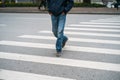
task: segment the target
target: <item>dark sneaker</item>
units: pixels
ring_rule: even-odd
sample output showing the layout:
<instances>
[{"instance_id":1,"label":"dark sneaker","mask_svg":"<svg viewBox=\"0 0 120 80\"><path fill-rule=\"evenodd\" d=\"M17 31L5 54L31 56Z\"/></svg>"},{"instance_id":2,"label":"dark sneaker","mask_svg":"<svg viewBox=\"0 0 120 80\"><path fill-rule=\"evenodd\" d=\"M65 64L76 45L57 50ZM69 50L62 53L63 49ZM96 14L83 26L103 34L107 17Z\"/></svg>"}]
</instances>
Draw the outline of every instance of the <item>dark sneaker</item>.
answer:
<instances>
[{"instance_id":1,"label":"dark sneaker","mask_svg":"<svg viewBox=\"0 0 120 80\"><path fill-rule=\"evenodd\" d=\"M62 48L64 48L66 44L67 40L68 42L68 37L64 42L63 40Z\"/></svg>"},{"instance_id":2,"label":"dark sneaker","mask_svg":"<svg viewBox=\"0 0 120 80\"><path fill-rule=\"evenodd\" d=\"M57 52L56 55L56 57L59 57L63 54L61 52Z\"/></svg>"}]
</instances>

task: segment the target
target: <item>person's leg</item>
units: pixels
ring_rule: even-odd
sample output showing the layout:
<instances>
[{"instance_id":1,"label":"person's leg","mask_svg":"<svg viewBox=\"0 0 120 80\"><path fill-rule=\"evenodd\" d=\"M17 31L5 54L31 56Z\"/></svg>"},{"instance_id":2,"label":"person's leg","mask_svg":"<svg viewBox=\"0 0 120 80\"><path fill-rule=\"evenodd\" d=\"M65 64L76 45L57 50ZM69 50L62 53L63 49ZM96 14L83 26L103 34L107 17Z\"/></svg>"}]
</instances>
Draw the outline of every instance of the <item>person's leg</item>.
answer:
<instances>
[{"instance_id":1,"label":"person's leg","mask_svg":"<svg viewBox=\"0 0 120 80\"><path fill-rule=\"evenodd\" d=\"M44 1L43 5L45 10L46 10L46 2Z\"/></svg>"},{"instance_id":2,"label":"person's leg","mask_svg":"<svg viewBox=\"0 0 120 80\"><path fill-rule=\"evenodd\" d=\"M40 11L41 4L39 2L38 8Z\"/></svg>"},{"instance_id":3,"label":"person's leg","mask_svg":"<svg viewBox=\"0 0 120 80\"><path fill-rule=\"evenodd\" d=\"M61 21L59 22L59 26L62 26L62 35L63 33L62 40L62 49L64 47L68 39L67 36L64 35L64 31L66 19L66 15L61 15L62 17L61 16Z\"/></svg>"},{"instance_id":4,"label":"person's leg","mask_svg":"<svg viewBox=\"0 0 120 80\"><path fill-rule=\"evenodd\" d=\"M63 36L62 48L65 48L63 47L67 44L66 43L68 40L67 36Z\"/></svg>"},{"instance_id":5,"label":"person's leg","mask_svg":"<svg viewBox=\"0 0 120 80\"><path fill-rule=\"evenodd\" d=\"M57 38L58 25L58 17L57 17L53 15L51 15L52 25L52 31L55 37Z\"/></svg>"},{"instance_id":6,"label":"person's leg","mask_svg":"<svg viewBox=\"0 0 120 80\"><path fill-rule=\"evenodd\" d=\"M66 20L66 15L62 15L62 13L59 17L58 25L58 29L57 34L58 35L56 44L56 48L57 52L61 52L62 50L62 45L64 40L68 38L65 36L64 35L64 28Z\"/></svg>"}]
</instances>

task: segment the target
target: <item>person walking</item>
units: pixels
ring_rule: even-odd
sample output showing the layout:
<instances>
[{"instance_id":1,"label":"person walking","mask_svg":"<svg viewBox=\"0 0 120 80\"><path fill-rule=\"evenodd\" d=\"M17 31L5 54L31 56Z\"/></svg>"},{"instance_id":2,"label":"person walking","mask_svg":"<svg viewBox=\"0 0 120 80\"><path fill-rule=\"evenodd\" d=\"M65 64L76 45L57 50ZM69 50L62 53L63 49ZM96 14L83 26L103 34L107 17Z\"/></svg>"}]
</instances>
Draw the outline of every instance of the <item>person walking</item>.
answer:
<instances>
[{"instance_id":1,"label":"person walking","mask_svg":"<svg viewBox=\"0 0 120 80\"><path fill-rule=\"evenodd\" d=\"M116 0L117 4L116 2L115 7L118 11L119 8L120 2L120 0Z\"/></svg>"},{"instance_id":2,"label":"person walking","mask_svg":"<svg viewBox=\"0 0 120 80\"><path fill-rule=\"evenodd\" d=\"M43 7L44 7L45 10L46 8L46 0L41 0L39 5L38 8L40 11L42 6Z\"/></svg>"},{"instance_id":3,"label":"person walking","mask_svg":"<svg viewBox=\"0 0 120 80\"><path fill-rule=\"evenodd\" d=\"M56 43L56 53L57 51L56 56L59 57L62 55L62 49L65 45L68 40L68 37L64 35L64 29L66 20L66 16L69 11L70 11L73 6L74 1L72 0L47 0L47 5L49 14L51 15L52 25L52 31L55 37L57 38Z\"/></svg>"}]
</instances>

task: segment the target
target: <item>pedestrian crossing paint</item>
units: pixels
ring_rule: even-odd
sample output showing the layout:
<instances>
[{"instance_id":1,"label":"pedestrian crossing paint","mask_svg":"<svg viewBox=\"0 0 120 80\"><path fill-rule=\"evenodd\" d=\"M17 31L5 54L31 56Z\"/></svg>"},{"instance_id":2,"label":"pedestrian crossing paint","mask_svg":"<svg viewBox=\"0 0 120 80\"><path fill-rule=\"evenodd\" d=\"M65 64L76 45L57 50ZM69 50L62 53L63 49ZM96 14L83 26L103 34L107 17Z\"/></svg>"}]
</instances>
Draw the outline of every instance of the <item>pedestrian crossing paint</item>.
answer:
<instances>
[{"instance_id":1,"label":"pedestrian crossing paint","mask_svg":"<svg viewBox=\"0 0 120 80\"><path fill-rule=\"evenodd\" d=\"M107 40L97 39L83 38L75 38L69 37L69 41L80 42L84 42L97 43L110 44L120 44L120 41L111 40ZM22 38L35 39L41 39L52 40L56 40L56 38L52 36L44 36L30 35L23 35L18 37Z\"/></svg>"},{"instance_id":2,"label":"pedestrian crossing paint","mask_svg":"<svg viewBox=\"0 0 120 80\"><path fill-rule=\"evenodd\" d=\"M0 27L4 27L8 25L5 24L0 24Z\"/></svg>"},{"instance_id":3,"label":"pedestrian crossing paint","mask_svg":"<svg viewBox=\"0 0 120 80\"><path fill-rule=\"evenodd\" d=\"M72 28L68 27L70 28L64 28L67 30L71 30L75 31L73 30L80 31L78 30L88 31L92 31L103 32L101 31L110 32L120 32L120 30L116 29L104 29L92 28Z\"/></svg>"},{"instance_id":4,"label":"pedestrian crossing paint","mask_svg":"<svg viewBox=\"0 0 120 80\"><path fill-rule=\"evenodd\" d=\"M2 79L3 80L76 80L74 79L70 79L58 77L54 77L45 75L41 75L32 73L27 73L23 72L15 71L8 70L0 69L0 80Z\"/></svg>"},{"instance_id":5,"label":"pedestrian crossing paint","mask_svg":"<svg viewBox=\"0 0 120 80\"><path fill-rule=\"evenodd\" d=\"M116 55L120 55L120 50L108 49L100 48L86 47L72 46L66 46L65 50L72 51L81 51L81 53L84 52L86 52L98 54L109 54ZM47 44L39 43L25 42L11 41L0 41L0 45L16 46L25 47L39 48L48 49L55 49L55 46L52 44Z\"/></svg>"},{"instance_id":6,"label":"pedestrian crossing paint","mask_svg":"<svg viewBox=\"0 0 120 80\"><path fill-rule=\"evenodd\" d=\"M120 37L120 34L114 34L102 33L98 33L86 32L79 32L71 31L73 32L69 31L65 31L65 34L74 35L80 35L93 36L97 36L110 37ZM39 33L48 33L46 34L51 33L53 32L50 31L39 31Z\"/></svg>"},{"instance_id":7,"label":"pedestrian crossing paint","mask_svg":"<svg viewBox=\"0 0 120 80\"><path fill-rule=\"evenodd\" d=\"M96 22L109 23L120 23L119 19L118 21L116 20L92 20L89 22Z\"/></svg>"},{"instance_id":8,"label":"pedestrian crossing paint","mask_svg":"<svg viewBox=\"0 0 120 80\"><path fill-rule=\"evenodd\" d=\"M120 23L119 19L120 21L120 17L118 16L116 17L103 19L93 20L90 21L92 22L116 22Z\"/></svg>"},{"instance_id":9,"label":"pedestrian crossing paint","mask_svg":"<svg viewBox=\"0 0 120 80\"><path fill-rule=\"evenodd\" d=\"M80 24L87 24L85 25L90 24L96 24L101 25L99 24L106 25L106 24L109 25L119 25L120 27L120 23L111 23L105 22L107 23L97 22L80 22Z\"/></svg>"},{"instance_id":10,"label":"pedestrian crossing paint","mask_svg":"<svg viewBox=\"0 0 120 80\"><path fill-rule=\"evenodd\" d=\"M27 20L49 20L49 18L39 18L41 17L36 18L24 17L16 17L16 19L20 19Z\"/></svg>"},{"instance_id":11,"label":"pedestrian crossing paint","mask_svg":"<svg viewBox=\"0 0 120 80\"><path fill-rule=\"evenodd\" d=\"M79 24L71 24L67 26L69 26L74 27L72 26L77 27L89 27L102 28L120 28L120 26L113 26L101 25L91 25Z\"/></svg>"},{"instance_id":12,"label":"pedestrian crossing paint","mask_svg":"<svg viewBox=\"0 0 120 80\"><path fill-rule=\"evenodd\" d=\"M41 56L27 55L23 54L25 55L16 53L10 53L0 52L0 58L12 60L26 61L31 62L41 63L50 64L58 65L69 66L73 67L86 68L93 69L102 70L113 71L120 72L120 64L107 63L103 62L88 61L82 60L77 60L69 59L57 58L45 57Z\"/></svg>"},{"instance_id":13,"label":"pedestrian crossing paint","mask_svg":"<svg viewBox=\"0 0 120 80\"><path fill-rule=\"evenodd\" d=\"M104 19L101 19L97 20L92 20L89 22L98 22L107 23L105 22L114 23L120 23L120 20L119 22L120 19L116 19L111 20L107 19L108 20Z\"/></svg>"}]
</instances>

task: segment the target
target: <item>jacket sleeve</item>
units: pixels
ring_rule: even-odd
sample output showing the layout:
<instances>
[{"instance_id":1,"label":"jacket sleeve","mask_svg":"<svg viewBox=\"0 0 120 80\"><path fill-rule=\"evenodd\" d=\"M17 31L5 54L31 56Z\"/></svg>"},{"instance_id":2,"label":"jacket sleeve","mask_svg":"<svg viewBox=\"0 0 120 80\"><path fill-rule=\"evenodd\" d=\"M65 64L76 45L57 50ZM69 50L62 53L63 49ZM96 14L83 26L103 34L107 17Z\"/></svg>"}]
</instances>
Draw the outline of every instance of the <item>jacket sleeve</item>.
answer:
<instances>
[{"instance_id":1,"label":"jacket sleeve","mask_svg":"<svg viewBox=\"0 0 120 80\"><path fill-rule=\"evenodd\" d=\"M74 0L67 0L67 4L64 10L65 14L69 12L73 6L74 4Z\"/></svg>"}]
</instances>

